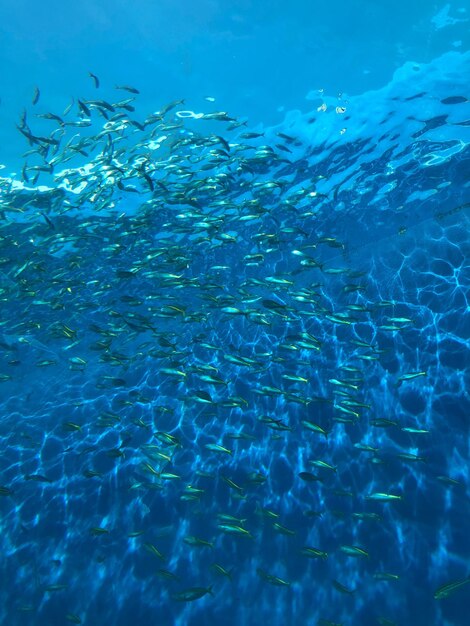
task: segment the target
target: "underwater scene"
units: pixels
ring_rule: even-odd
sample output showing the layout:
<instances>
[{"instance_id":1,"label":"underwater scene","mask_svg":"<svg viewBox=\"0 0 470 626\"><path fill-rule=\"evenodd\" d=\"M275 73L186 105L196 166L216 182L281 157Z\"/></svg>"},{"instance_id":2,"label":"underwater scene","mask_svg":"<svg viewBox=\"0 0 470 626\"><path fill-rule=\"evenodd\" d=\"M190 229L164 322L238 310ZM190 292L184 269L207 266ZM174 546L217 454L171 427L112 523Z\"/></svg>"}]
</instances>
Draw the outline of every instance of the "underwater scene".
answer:
<instances>
[{"instance_id":1,"label":"underwater scene","mask_svg":"<svg viewBox=\"0 0 470 626\"><path fill-rule=\"evenodd\" d=\"M466 626L470 619L470 8L461 2L339 0L335 3L201 0L59 3L0 2L3 30L0 51L0 624L11 626L107 625L210 626Z\"/></svg>"}]
</instances>

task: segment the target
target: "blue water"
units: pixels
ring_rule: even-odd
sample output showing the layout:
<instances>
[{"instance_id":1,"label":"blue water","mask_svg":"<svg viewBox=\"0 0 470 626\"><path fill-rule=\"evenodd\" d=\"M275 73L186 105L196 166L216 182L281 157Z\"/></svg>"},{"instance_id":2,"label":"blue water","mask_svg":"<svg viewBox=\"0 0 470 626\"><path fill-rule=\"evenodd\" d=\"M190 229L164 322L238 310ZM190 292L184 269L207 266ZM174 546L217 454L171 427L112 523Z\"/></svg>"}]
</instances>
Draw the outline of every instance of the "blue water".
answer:
<instances>
[{"instance_id":1,"label":"blue water","mask_svg":"<svg viewBox=\"0 0 470 626\"><path fill-rule=\"evenodd\" d=\"M315 2L180 2L87 2L64 7L62 2L0 4L3 35L0 45L0 424L1 624L155 624L200 626L215 624L465 626L470 611L469 464L470 216L469 13L463 2L372 3L340 1L330 6ZM127 84L141 93L114 89Z\"/></svg>"}]
</instances>

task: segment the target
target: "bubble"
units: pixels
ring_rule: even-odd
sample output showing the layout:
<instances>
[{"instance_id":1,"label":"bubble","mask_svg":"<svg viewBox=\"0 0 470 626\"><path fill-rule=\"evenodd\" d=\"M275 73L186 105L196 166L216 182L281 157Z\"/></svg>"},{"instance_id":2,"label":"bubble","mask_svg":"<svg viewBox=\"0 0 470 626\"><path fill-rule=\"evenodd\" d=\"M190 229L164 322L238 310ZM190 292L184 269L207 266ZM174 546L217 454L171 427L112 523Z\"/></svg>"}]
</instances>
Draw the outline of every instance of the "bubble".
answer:
<instances>
[{"instance_id":1,"label":"bubble","mask_svg":"<svg viewBox=\"0 0 470 626\"><path fill-rule=\"evenodd\" d=\"M177 117L183 119L191 118L195 119L199 119L205 116L204 115L203 113L196 113L192 111L188 110L184 111L178 111L176 114Z\"/></svg>"}]
</instances>

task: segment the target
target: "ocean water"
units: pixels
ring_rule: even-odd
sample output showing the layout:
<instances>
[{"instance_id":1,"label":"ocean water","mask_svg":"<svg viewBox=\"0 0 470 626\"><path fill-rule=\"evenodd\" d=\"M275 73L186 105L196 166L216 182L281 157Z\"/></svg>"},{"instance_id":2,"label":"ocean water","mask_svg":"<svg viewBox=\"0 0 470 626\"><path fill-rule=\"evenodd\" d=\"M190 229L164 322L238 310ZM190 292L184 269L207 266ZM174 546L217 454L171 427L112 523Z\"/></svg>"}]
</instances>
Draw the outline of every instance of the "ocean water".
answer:
<instances>
[{"instance_id":1,"label":"ocean water","mask_svg":"<svg viewBox=\"0 0 470 626\"><path fill-rule=\"evenodd\" d=\"M470 88L469 10L462 2L338 2L330 6L314 2L161 2L31 3L0 3L3 30L0 45L0 547L0 624L14 625L104 624L330 626L339 625L466 626L470 613L469 459L470 371Z\"/></svg>"}]
</instances>

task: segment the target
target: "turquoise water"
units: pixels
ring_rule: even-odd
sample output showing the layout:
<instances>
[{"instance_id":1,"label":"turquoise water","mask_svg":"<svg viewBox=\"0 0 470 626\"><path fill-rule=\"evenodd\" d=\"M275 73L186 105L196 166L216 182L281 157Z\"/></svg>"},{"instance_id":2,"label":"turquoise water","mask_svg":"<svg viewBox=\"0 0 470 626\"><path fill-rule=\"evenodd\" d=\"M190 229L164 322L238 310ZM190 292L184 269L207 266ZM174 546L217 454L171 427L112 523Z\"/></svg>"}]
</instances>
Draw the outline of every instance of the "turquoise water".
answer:
<instances>
[{"instance_id":1,"label":"turquoise water","mask_svg":"<svg viewBox=\"0 0 470 626\"><path fill-rule=\"evenodd\" d=\"M461 3L394 3L394 11L368 2L340 2L332 6L298 2L252 3L100 3L63 7L61 3L0 5L4 36L1 44L0 259L0 398L1 622L7 624L255 624L465 625L470 607L469 474L469 111L470 57L467 8Z\"/></svg>"}]
</instances>

